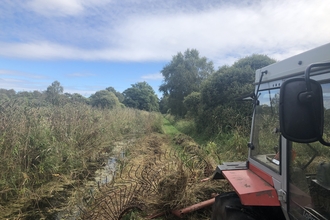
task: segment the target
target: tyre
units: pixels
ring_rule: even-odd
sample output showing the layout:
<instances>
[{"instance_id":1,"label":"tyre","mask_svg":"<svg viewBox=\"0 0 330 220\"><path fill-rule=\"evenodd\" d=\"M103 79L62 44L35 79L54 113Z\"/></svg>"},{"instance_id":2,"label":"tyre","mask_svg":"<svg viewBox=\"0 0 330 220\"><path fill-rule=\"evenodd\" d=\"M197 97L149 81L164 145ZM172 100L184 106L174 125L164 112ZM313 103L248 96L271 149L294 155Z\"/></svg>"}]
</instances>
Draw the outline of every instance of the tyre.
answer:
<instances>
[{"instance_id":1,"label":"tyre","mask_svg":"<svg viewBox=\"0 0 330 220\"><path fill-rule=\"evenodd\" d=\"M256 220L248 214L250 208L242 205L239 198L235 192L230 192L228 193L224 193L216 197L215 202L213 205L212 210L212 215L211 220Z\"/></svg>"},{"instance_id":2,"label":"tyre","mask_svg":"<svg viewBox=\"0 0 330 220\"><path fill-rule=\"evenodd\" d=\"M247 215L247 214L240 211L231 211L231 212L227 214L227 216L226 220L255 220L255 219Z\"/></svg>"}]
</instances>

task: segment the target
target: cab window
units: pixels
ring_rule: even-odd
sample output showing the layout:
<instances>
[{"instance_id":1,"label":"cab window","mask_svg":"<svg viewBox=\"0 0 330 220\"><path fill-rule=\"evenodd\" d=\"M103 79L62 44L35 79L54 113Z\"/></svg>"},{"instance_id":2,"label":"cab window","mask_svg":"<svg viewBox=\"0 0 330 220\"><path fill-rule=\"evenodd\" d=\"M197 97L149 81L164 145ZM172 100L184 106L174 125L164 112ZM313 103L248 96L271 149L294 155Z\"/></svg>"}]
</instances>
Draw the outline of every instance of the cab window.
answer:
<instances>
[{"instance_id":1,"label":"cab window","mask_svg":"<svg viewBox=\"0 0 330 220\"><path fill-rule=\"evenodd\" d=\"M259 92L258 96L259 104L255 107L254 120L253 130L252 137L252 142L255 150L251 150L251 157L261 163L273 170L279 173L280 171L280 144L279 121L279 89L273 89L271 90L264 90Z\"/></svg>"}]
</instances>

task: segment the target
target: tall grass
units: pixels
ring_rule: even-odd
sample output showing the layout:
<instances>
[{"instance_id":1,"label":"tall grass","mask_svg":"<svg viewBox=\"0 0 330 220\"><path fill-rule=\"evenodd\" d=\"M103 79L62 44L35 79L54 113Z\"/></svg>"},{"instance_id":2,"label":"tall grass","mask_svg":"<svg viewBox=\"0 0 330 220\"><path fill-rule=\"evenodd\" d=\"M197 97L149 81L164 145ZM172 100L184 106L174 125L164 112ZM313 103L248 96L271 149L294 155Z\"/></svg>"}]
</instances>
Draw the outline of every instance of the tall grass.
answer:
<instances>
[{"instance_id":1,"label":"tall grass","mask_svg":"<svg viewBox=\"0 0 330 220\"><path fill-rule=\"evenodd\" d=\"M41 107L37 108L28 107L21 103L11 101L1 104L0 111L0 206L10 199L24 196L22 192L31 191L61 175L65 175L72 179L76 179L83 178L88 165L88 161L95 160L101 152L110 152L112 148L112 143L121 139L129 135L139 135L156 131L161 132L162 118L159 114L124 108L110 110L106 109L97 109L87 105L78 103L65 105L60 107L56 106Z\"/></svg>"},{"instance_id":2,"label":"tall grass","mask_svg":"<svg viewBox=\"0 0 330 220\"><path fill-rule=\"evenodd\" d=\"M195 121L191 119L186 119L176 118L175 116L168 114L164 116L168 121L169 123L175 127L178 131L187 135L194 136L196 136L196 128Z\"/></svg>"},{"instance_id":3,"label":"tall grass","mask_svg":"<svg viewBox=\"0 0 330 220\"><path fill-rule=\"evenodd\" d=\"M246 160L248 156L248 151L247 144L249 140L249 132L250 128L245 128L237 126L230 131L224 132L220 131L219 133L213 134L210 138L209 134L199 133L197 132L196 125L194 120L184 119L178 119L170 115L165 115L166 119L181 132L190 136L194 139L209 156L213 158L220 163L222 162L231 161Z\"/></svg>"},{"instance_id":4,"label":"tall grass","mask_svg":"<svg viewBox=\"0 0 330 220\"><path fill-rule=\"evenodd\" d=\"M221 162L238 161L242 161L247 160L248 156L248 149L247 144L249 141L249 136L243 131L238 127L236 129L231 131L232 132L218 134L211 143L213 143L214 150L213 150L221 160ZM209 148L209 143L207 143L205 148Z\"/></svg>"}]
</instances>

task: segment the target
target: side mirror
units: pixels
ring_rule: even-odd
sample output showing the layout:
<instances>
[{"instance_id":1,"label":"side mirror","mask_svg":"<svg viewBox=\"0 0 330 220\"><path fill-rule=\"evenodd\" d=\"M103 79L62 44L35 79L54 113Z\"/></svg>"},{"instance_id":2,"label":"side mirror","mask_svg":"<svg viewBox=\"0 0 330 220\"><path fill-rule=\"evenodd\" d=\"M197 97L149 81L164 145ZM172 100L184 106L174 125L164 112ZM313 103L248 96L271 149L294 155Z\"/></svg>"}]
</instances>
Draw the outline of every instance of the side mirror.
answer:
<instances>
[{"instance_id":1,"label":"side mirror","mask_svg":"<svg viewBox=\"0 0 330 220\"><path fill-rule=\"evenodd\" d=\"M280 107L279 111L280 121L280 129L283 136L289 140L301 143L311 143L322 139L323 131L323 115L324 115L322 87L318 82L311 80L308 75L308 83L305 78L296 78L285 81L282 85L280 91ZM309 89L306 89L306 84L308 84Z\"/></svg>"}]
</instances>

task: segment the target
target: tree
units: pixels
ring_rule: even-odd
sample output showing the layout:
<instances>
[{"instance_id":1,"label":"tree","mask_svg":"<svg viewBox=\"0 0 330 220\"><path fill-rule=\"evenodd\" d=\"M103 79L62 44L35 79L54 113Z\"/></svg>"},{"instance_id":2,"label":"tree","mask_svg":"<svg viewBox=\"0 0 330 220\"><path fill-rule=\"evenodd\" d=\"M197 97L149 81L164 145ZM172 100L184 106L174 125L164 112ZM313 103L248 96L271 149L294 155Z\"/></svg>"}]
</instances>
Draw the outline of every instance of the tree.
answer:
<instances>
[{"instance_id":1,"label":"tree","mask_svg":"<svg viewBox=\"0 0 330 220\"><path fill-rule=\"evenodd\" d=\"M224 105L235 104L235 98L237 98L243 94L254 92L255 71L263 67L271 64L276 61L264 55L252 55L241 59L236 62L231 66L223 66L208 79L203 86L201 92L203 104L210 108L220 105Z\"/></svg>"},{"instance_id":2,"label":"tree","mask_svg":"<svg viewBox=\"0 0 330 220\"><path fill-rule=\"evenodd\" d=\"M71 96L71 100L74 102L85 103L87 103L87 98L78 93L73 93Z\"/></svg>"},{"instance_id":3,"label":"tree","mask_svg":"<svg viewBox=\"0 0 330 220\"><path fill-rule=\"evenodd\" d=\"M160 100L159 103L159 108L161 113L164 114L168 113L169 108L168 105L168 95L163 95Z\"/></svg>"},{"instance_id":4,"label":"tree","mask_svg":"<svg viewBox=\"0 0 330 220\"><path fill-rule=\"evenodd\" d=\"M159 111L159 109L158 98L153 89L148 83L144 82L140 82L138 83L130 85L133 87L126 89L123 93L123 94L125 98L123 102L125 106L142 110L151 111Z\"/></svg>"},{"instance_id":5,"label":"tree","mask_svg":"<svg viewBox=\"0 0 330 220\"><path fill-rule=\"evenodd\" d=\"M0 104L4 103L10 100L6 94L7 93L4 93L0 92Z\"/></svg>"},{"instance_id":6,"label":"tree","mask_svg":"<svg viewBox=\"0 0 330 220\"><path fill-rule=\"evenodd\" d=\"M21 102L26 104L27 105L31 104L32 98L33 98L33 94L31 92L23 91L19 91L21 92L17 92L15 99L20 101Z\"/></svg>"},{"instance_id":7,"label":"tree","mask_svg":"<svg viewBox=\"0 0 330 220\"><path fill-rule=\"evenodd\" d=\"M0 88L0 93L3 98L7 100L8 99L14 99L16 96L16 91L12 89L9 90ZM0 100L2 102L6 100Z\"/></svg>"},{"instance_id":8,"label":"tree","mask_svg":"<svg viewBox=\"0 0 330 220\"><path fill-rule=\"evenodd\" d=\"M188 110L187 115L193 117L194 117L198 116L198 112L200 104L201 98L201 94L198 92L192 92L192 93L185 97L183 103L186 109Z\"/></svg>"},{"instance_id":9,"label":"tree","mask_svg":"<svg viewBox=\"0 0 330 220\"><path fill-rule=\"evenodd\" d=\"M114 93L110 92L107 90L101 90L99 91L98 91L94 94L90 96L90 103L93 107L108 108L110 109L121 106L120 105L120 103L118 99L115 95Z\"/></svg>"},{"instance_id":10,"label":"tree","mask_svg":"<svg viewBox=\"0 0 330 220\"><path fill-rule=\"evenodd\" d=\"M252 55L239 60L231 66L223 66L216 72L206 80L201 89L201 103L202 109L197 118L197 124L201 130L205 131L207 128L211 135L219 131L219 129L224 130L230 129L236 126L245 127L250 127L251 103L241 102L234 100L242 95L254 92L255 71L276 61L264 55Z\"/></svg>"},{"instance_id":11,"label":"tree","mask_svg":"<svg viewBox=\"0 0 330 220\"><path fill-rule=\"evenodd\" d=\"M46 98L46 93L44 92L39 92L41 91L34 90L32 93L32 97L33 97L31 101L31 106L45 106L47 105Z\"/></svg>"},{"instance_id":12,"label":"tree","mask_svg":"<svg viewBox=\"0 0 330 220\"><path fill-rule=\"evenodd\" d=\"M58 81L54 81L51 85L50 87L49 85L46 91L46 99L51 103L54 105L59 105L60 101L60 96L63 92L64 90L63 88Z\"/></svg>"},{"instance_id":13,"label":"tree","mask_svg":"<svg viewBox=\"0 0 330 220\"><path fill-rule=\"evenodd\" d=\"M124 99L124 95L121 93L117 91L112 87L107 87L106 90L107 90L114 93L120 102L122 103Z\"/></svg>"},{"instance_id":14,"label":"tree","mask_svg":"<svg viewBox=\"0 0 330 220\"><path fill-rule=\"evenodd\" d=\"M198 92L200 89L202 83L214 70L212 61L208 62L206 57L199 58L199 52L195 49L189 50L189 49L184 52L184 54L180 53L173 57L171 62L165 66L161 72L164 77L164 83L160 86L159 91L163 92L165 96L168 95L168 106L170 109L172 114L179 116L184 116L186 112L186 108L184 107L183 102L184 98L193 92Z\"/></svg>"},{"instance_id":15,"label":"tree","mask_svg":"<svg viewBox=\"0 0 330 220\"><path fill-rule=\"evenodd\" d=\"M9 89L9 91L8 89L6 93L8 97L8 98L13 99L11 98L15 98L16 94L15 90L13 89Z\"/></svg>"},{"instance_id":16,"label":"tree","mask_svg":"<svg viewBox=\"0 0 330 220\"><path fill-rule=\"evenodd\" d=\"M72 103L82 103L86 104L88 100L88 99L81 95L82 94L76 93L71 94L69 93L64 93L64 97L65 97L67 103L71 102Z\"/></svg>"}]
</instances>

